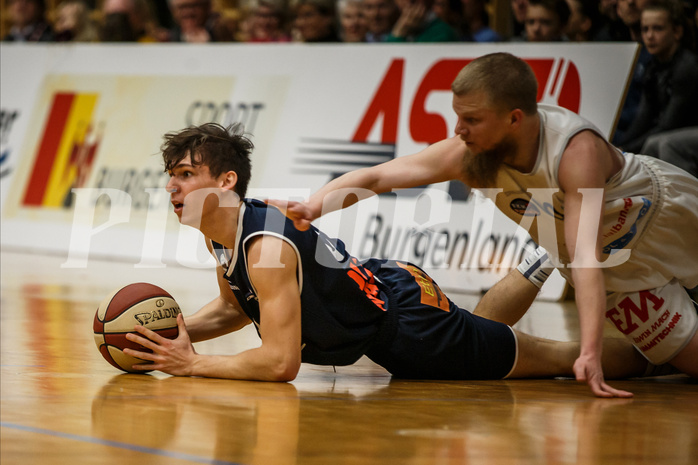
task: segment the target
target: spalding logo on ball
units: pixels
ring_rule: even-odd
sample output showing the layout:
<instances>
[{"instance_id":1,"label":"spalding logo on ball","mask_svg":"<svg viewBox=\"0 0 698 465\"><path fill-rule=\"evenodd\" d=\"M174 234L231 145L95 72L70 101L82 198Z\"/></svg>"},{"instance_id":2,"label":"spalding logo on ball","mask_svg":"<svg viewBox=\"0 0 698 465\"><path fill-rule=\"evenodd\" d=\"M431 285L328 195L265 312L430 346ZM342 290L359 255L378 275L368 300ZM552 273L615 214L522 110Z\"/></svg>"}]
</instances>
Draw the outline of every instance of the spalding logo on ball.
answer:
<instances>
[{"instance_id":1,"label":"spalding logo on ball","mask_svg":"<svg viewBox=\"0 0 698 465\"><path fill-rule=\"evenodd\" d=\"M143 374L144 370L134 370L131 366L150 362L124 354L123 349L128 348L144 352L151 352L142 346L126 339L126 333L134 333L134 325L141 325L168 339L175 339L178 335L177 316L181 311L179 306L172 296L166 291L159 287L148 283L133 283L118 289L105 298L99 306L95 316L93 326L95 342L102 356L113 366L127 372Z\"/></svg>"}]
</instances>

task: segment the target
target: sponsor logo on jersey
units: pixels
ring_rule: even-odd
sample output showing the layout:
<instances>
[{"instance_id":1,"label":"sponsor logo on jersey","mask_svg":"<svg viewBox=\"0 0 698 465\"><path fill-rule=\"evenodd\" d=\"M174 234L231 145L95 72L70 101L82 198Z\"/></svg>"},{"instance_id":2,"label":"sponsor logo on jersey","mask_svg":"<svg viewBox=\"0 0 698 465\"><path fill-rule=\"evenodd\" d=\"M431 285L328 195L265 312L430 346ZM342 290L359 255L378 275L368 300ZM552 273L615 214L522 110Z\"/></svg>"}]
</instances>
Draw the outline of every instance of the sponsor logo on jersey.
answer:
<instances>
[{"instance_id":1,"label":"sponsor logo on jersey","mask_svg":"<svg viewBox=\"0 0 698 465\"><path fill-rule=\"evenodd\" d=\"M540 214L540 210L534 205L529 202L529 200L521 198L518 198L511 201L510 208L515 212L523 216L537 216Z\"/></svg>"},{"instance_id":2,"label":"sponsor logo on jersey","mask_svg":"<svg viewBox=\"0 0 698 465\"><path fill-rule=\"evenodd\" d=\"M605 246L601 251L605 254L611 254L613 250L617 250L625 248L633 240L637 233L637 225L641 218L645 216L652 204L650 200L643 198L643 206L639 211L637 219L631 226L629 232Z\"/></svg>"}]
</instances>

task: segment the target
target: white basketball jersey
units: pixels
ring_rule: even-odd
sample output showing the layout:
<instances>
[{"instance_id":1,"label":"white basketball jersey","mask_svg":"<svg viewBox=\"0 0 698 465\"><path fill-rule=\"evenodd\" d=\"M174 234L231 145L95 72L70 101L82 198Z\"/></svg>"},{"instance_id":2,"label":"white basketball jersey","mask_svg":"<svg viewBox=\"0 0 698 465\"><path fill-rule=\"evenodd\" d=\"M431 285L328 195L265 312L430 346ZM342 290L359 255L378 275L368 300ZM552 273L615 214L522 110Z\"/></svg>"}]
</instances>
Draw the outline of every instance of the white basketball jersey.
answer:
<instances>
[{"instance_id":1,"label":"white basketball jersey","mask_svg":"<svg viewBox=\"0 0 698 465\"><path fill-rule=\"evenodd\" d=\"M618 152L624 159L623 168L606 183L603 219L601 231L603 250L601 261L607 264L623 263L604 269L608 291L626 291L652 288L664 285L674 277L682 278L681 274L692 276L687 281L698 283L698 223L696 210L677 201L678 206L686 210L685 219L690 237L666 238L680 241L671 247L681 246L683 241L689 250L688 256L675 256L672 261L695 258L691 267L695 270L677 274L672 270L657 270L655 264L636 263L646 255L658 255L657 251L638 249L648 227L654 223L658 212L665 207L667 177L679 176L682 185L687 185L688 202L698 208L698 180L676 168L653 158ZM573 136L584 130L591 130L606 140L603 135L593 124L572 112L560 107L540 104L538 112L541 118L539 151L536 165L529 174L507 167L499 171L496 185L504 190L496 198L496 206L510 218L528 229L532 238L565 265L571 263L564 236L564 194L559 187L558 170L562 154ZM571 271L570 267L560 267L560 272L569 279ZM630 251L613 257L619 251ZM592 197L585 195L585 202Z\"/></svg>"}]
</instances>

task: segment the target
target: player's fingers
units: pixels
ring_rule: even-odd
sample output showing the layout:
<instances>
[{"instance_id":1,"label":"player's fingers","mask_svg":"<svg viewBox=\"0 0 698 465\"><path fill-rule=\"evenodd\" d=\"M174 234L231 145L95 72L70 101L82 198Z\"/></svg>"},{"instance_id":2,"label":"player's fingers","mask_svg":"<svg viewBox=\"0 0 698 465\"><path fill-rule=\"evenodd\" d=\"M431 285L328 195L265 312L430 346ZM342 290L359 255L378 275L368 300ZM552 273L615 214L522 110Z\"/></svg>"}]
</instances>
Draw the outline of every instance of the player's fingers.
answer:
<instances>
[{"instance_id":1,"label":"player's fingers","mask_svg":"<svg viewBox=\"0 0 698 465\"><path fill-rule=\"evenodd\" d=\"M608 398L614 397L621 398L630 398L634 395L630 392L614 388L606 383L602 376L594 376L589 380L588 384L594 394L599 397Z\"/></svg>"},{"instance_id":2,"label":"player's fingers","mask_svg":"<svg viewBox=\"0 0 698 465\"><path fill-rule=\"evenodd\" d=\"M134 370L143 371L152 371L153 369L151 365L152 364L143 364L139 365L132 365L132 367L130 367Z\"/></svg>"},{"instance_id":3,"label":"player's fingers","mask_svg":"<svg viewBox=\"0 0 698 465\"><path fill-rule=\"evenodd\" d=\"M158 349L159 345L156 341L146 338L134 333L127 333L126 337L129 341L134 342L148 349L153 350ZM155 333L153 333L150 331L155 337L161 337Z\"/></svg>"},{"instance_id":4,"label":"player's fingers","mask_svg":"<svg viewBox=\"0 0 698 465\"><path fill-rule=\"evenodd\" d=\"M283 213L287 208L288 204L288 201L282 201L274 199L265 199L264 202L268 205L270 205L280 209Z\"/></svg>"},{"instance_id":5,"label":"player's fingers","mask_svg":"<svg viewBox=\"0 0 698 465\"><path fill-rule=\"evenodd\" d=\"M291 219L294 219L297 215L294 210L294 206L297 202L273 199L268 199L264 201L268 205L276 207L278 209L285 215Z\"/></svg>"},{"instance_id":6,"label":"player's fingers","mask_svg":"<svg viewBox=\"0 0 698 465\"><path fill-rule=\"evenodd\" d=\"M155 343L160 344L168 340L155 332L141 325L136 325L134 328L136 331ZM128 339L128 333L127 336ZM129 333L132 334L134 333Z\"/></svg>"},{"instance_id":7,"label":"player's fingers","mask_svg":"<svg viewBox=\"0 0 698 465\"><path fill-rule=\"evenodd\" d=\"M186 341L189 342L189 337L187 329L184 321L184 317L181 313L179 314L178 314L176 318L178 329L178 339L181 339Z\"/></svg>"},{"instance_id":8,"label":"player's fingers","mask_svg":"<svg viewBox=\"0 0 698 465\"><path fill-rule=\"evenodd\" d=\"M305 231L309 229L312 221L311 215L308 208L304 203L295 201L287 201L272 199L268 199L264 202L277 208L288 218L293 221L294 227L300 231Z\"/></svg>"},{"instance_id":9,"label":"player's fingers","mask_svg":"<svg viewBox=\"0 0 698 465\"><path fill-rule=\"evenodd\" d=\"M152 353L139 351L134 349L126 348L123 349L124 354L143 360L152 361L155 355Z\"/></svg>"},{"instance_id":10,"label":"player's fingers","mask_svg":"<svg viewBox=\"0 0 698 465\"><path fill-rule=\"evenodd\" d=\"M625 398L629 398L633 397L633 393L626 391L614 388L603 382L602 387L604 391L610 394L614 397Z\"/></svg>"},{"instance_id":11,"label":"player's fingers","mask_svg":"<svg viewBox=\"0 0 698 465\"><path fill-rule=\"evenodd\" d=\"M297 219L293 221L296 228L297 229L301 231L305 231L309 229L311 222L305 219Z\"/></svg>"},{"instance_id":12,"label":"player's fingers","mask_svg":"<svg viewBox=\"0 0 698 465\"><path fill-rule=\"evenodd\" d=\"M283 211L286 217L293 221L294 227L299 230L302 231L308 230L311 222L308 218L308 214L306 208L301 205L297 204L295 205L291 205L287 210Z\"/></svg>"},{"instance_id":13,"label":"player's fingers","mask_svg":"<svg viewBox=\"0 0 698 465\"><path fill-rule=\"evenodd\" d=\"M586 383L596 397L609 398L614 397L614 394L608 390L604 388L604 386L608 387L603 381L603 376L596 376L589 373L589 368L582 364L576 364L573 368L576 380L581 383Z\"/></svg>"},{"instance_id":14,"label":"player's fingers","mask_svg":"<svg viewBox=\"0 0 698 465\"><path fill-rule=\"evenodd\" d=\"M603 389L600 385L592 383L589 383L589 387L591 388L592 392L595 396L605 398L610 398L615 396L612 393L607 391Z\"/></svg>"},{"instance_id":15,"label":"player's fingers","mask_svg":"<svg viewBox=\"0 0 698 465\"><path fill-rule=\"evenodd\" d=\"M160 369L156 367L160 366L153 363L146 363L144 364L140 364L132 365L132 369L137 370L141 370L150 371L156 370Z\"/></svg>"}]
</instances>

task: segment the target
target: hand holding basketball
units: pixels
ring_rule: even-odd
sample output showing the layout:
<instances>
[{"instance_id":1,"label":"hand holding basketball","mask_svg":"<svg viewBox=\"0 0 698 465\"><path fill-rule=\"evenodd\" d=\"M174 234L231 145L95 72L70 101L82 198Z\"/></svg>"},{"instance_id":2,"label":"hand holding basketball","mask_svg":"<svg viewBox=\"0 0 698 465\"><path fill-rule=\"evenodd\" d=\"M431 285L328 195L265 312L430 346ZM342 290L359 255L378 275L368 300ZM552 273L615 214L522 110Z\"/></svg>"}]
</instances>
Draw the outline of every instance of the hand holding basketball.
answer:
<instances>
[{"instance_id":1,"label":"hand holding basketball","mask_svg":"<svg viewBox=\"0 0 698 465\"><path fill-rule=\"evenodd\" d=\"M127 372L143 372L143 368L135 369L134 365L142 364L145 359L135 358L127 353L127 349L134 349L147 350L128 339L127 334L134 331L134 326L138 325L149 328L152 333L162 338L174 339L178 334L177 316L181 314L179 306L169 293L157 286L146 283L134 283L115 290L100 303L94 318L93 327L95 342L102 356L113 366Z\"/></svg>"},{"instance_id":2,"label":"hand holding basketball","mask_svg":"<svg viewBox=\"0 0 698 465\"><path fill-rule=\"evenodd\" d=\"M178 336L174 339L168 339L141 325L135 327L136 333L130 333L125 336L128 340L140 345L149 350L145 352L132 349L123 350L127 355L151 362L132 366L134 370L158 370L176 376L190 376L193 360L197 355L194 349L185 326L183 317L180 312L176 319L178 330Z\"/></svg>"}]
</instances>

